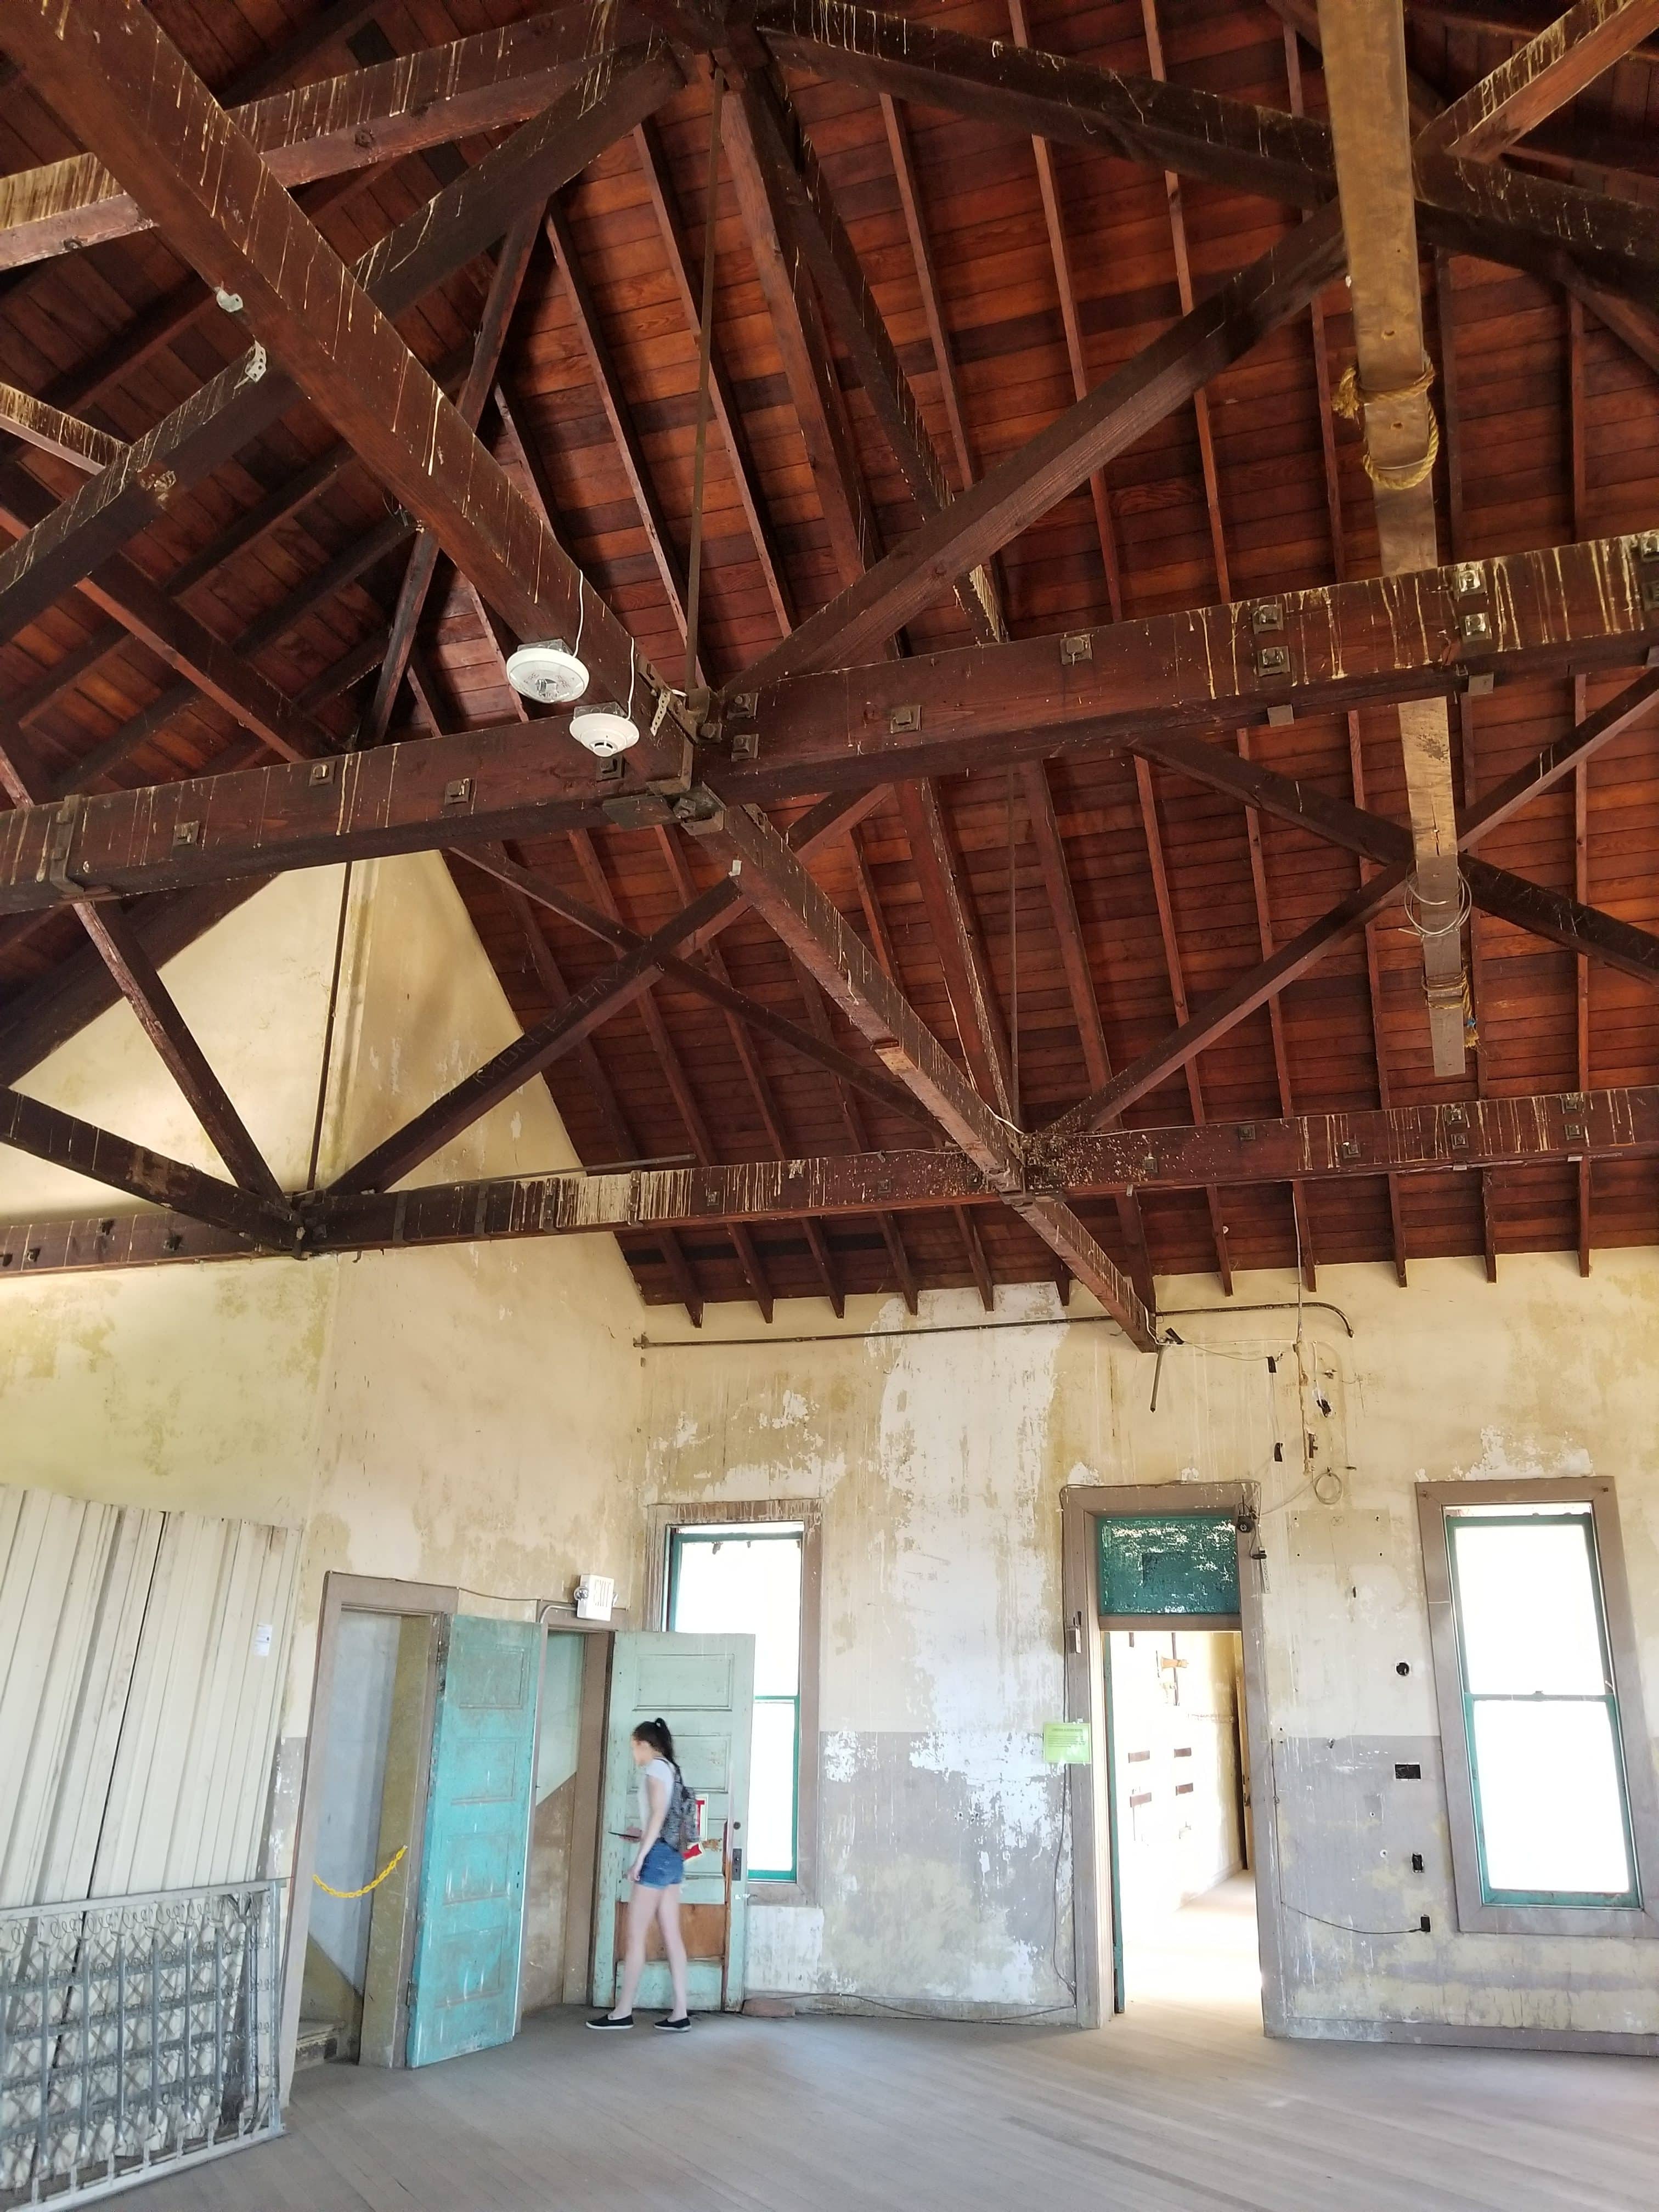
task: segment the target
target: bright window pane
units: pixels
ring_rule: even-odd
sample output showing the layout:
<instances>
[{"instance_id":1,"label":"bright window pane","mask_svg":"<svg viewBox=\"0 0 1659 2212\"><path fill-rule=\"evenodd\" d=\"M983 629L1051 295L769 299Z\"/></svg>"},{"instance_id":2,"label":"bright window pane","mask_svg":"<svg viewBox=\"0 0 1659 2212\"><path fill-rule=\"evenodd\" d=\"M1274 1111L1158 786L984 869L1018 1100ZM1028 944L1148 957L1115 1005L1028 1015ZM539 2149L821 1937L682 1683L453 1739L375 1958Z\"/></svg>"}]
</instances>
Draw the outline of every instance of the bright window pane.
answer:
<instances>
[{"instance_id":1,"label":"bright window pane","mask_svg":"<svg viewBox=\"0 0 1659 2212\"><path fill-rule=\"evenodd\" d=\"M749 1865L751 1876L789 1878L794 1872L797 1706L793 1699L757 1702L754 1711L750 1779Z\"/></svg>"},{"instance_id":2,"label":"bright window pane","mask_svg":"<svg viewBox=\"0 0 1659 2212\"><path fill-rule=\"evenodd\" d=\"M1450 1523L1456 1562L1461 1635L1466 1685L1470 1692L1601 1696L1606 1688L1598 1602L1586 1516L1565 1522L1496 1523L1453 1517Z\"/></svg>"},{"instance_id":3,"label":"bright window pane","mask_svg":"<svg viewBox=\"0 0 1659 2212\"><path fill-rule=\"evenodd\" d=\"M750 1633L756 1637L756 1696L794 1696L799 1691L800 1626L801 1544L799 1538L681 1538L677 1541L672 1629L686 1633Z\"/></svg>"},{"instance_id":4,"label":"bright window pane","mask_svg":"<svg viewBox=\"0 0 1659 2212\"><path fill-rule=\"evenodd\" d=\"M740 1530L729 1534L683 1531L675 1535L671 1629L684 1633L750 1633L756 1638L756 1681L750 1769L747 1864L751 1877L791 1880L795 1874L798 1703L800 1667L802 1540L799 1533L751 1534Z\"/></svg>"},{"instance_id":5,"label":"bright window pane","mask_svg":"<svg viewBox=\"0 0 1659 2212\"><path fill-rule=\"evenodd\" d=\"M1633 1887L1624 1817L1622 1780L1612 1715L1606 1702L1474 1700L1471 1722L1488 1887L1493 1892L1551 1893L1622 1898Z\"/></svg>"}]
</instances>

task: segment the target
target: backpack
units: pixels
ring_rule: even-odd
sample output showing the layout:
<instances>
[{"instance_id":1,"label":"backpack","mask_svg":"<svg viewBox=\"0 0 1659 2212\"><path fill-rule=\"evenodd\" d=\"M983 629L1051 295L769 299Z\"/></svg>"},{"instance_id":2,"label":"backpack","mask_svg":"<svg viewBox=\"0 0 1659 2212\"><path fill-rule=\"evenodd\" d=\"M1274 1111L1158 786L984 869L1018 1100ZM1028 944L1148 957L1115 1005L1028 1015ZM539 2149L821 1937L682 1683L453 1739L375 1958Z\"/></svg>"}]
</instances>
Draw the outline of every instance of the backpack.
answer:
<instances>
[{"instance_id":1,"label":"backpack","mask_svg":"<svg viewBox=\"0 0 1659 2212\"><path fill-rule=\"evenodd\" d=\"M695 1856L700 1849L700 1825L698 1802L677 1765L660 1839L684 1856Z\"/></svg>"}]
</instances>

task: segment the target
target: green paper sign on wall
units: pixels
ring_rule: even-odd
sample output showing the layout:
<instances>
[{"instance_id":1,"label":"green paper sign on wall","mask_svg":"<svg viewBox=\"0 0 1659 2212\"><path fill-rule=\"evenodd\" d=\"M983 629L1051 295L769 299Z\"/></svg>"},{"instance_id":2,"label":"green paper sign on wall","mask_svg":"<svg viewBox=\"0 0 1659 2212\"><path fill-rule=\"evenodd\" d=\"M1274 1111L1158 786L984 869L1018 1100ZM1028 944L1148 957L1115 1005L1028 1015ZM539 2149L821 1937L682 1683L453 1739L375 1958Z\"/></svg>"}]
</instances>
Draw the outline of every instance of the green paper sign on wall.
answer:
<instances>
[{"instance_id":1,"label":"green paper sign on wall","mask_svg":"<svg viewBox=\"0 0 1659 2212\"><path fill-rule=\"evenodd\" d=\"M1091 1730L1090 1723L1083 1720L1045 1723L1042 1729L1042 1755L1044 1763L1053 1765L1083 1765L1089 1764L1091 1755Z\"/></svg>"}]
</instances>

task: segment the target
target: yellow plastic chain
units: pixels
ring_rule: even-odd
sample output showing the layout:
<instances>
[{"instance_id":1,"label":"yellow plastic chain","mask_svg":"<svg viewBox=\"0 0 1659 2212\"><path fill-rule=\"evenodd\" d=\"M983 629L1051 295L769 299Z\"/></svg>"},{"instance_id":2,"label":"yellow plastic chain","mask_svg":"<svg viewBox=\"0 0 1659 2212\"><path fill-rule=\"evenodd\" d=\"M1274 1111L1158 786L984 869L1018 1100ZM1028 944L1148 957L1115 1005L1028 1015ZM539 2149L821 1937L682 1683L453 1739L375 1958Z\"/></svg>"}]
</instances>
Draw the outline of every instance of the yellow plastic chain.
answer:
<instances>
[{"instance_id":1,"label":"yellow plastic chain","mask_svg":"<svg viewBox=\"0 0 1659 2212\"><path fill-rule=\"evenodd\" d=\"M369 1893L386 1880L405 1856L408 1845L400 1848L385 1868L368 1884L358 1889L344 1890L335 1888L313 1873L313 1881L329 1896L343 1900L350 1900L359 1899Z\"/></svg>"}]
</instances>

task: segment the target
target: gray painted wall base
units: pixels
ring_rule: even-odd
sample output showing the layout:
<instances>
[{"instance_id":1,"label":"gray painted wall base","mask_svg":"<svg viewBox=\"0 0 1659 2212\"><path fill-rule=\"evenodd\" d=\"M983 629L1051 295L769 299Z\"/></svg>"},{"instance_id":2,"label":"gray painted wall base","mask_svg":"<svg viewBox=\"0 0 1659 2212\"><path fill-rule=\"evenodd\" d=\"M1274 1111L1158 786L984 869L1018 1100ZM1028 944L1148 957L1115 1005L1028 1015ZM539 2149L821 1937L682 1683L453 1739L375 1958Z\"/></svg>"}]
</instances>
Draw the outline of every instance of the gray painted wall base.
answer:
<instances>
[{"instance_id":1,"label":"gray painted wall base","mask_svg":"<svg viewBox=\"0 0 1659 2212\"><path fill-rule=\"evenodd\" d=\"M1446 2023L1304 2018L1283 2030L1286 2039L1328 2040L1659 2057L1659 2035L1631 2033L1558 2030Z\"/></svg>"}]
</instances>

